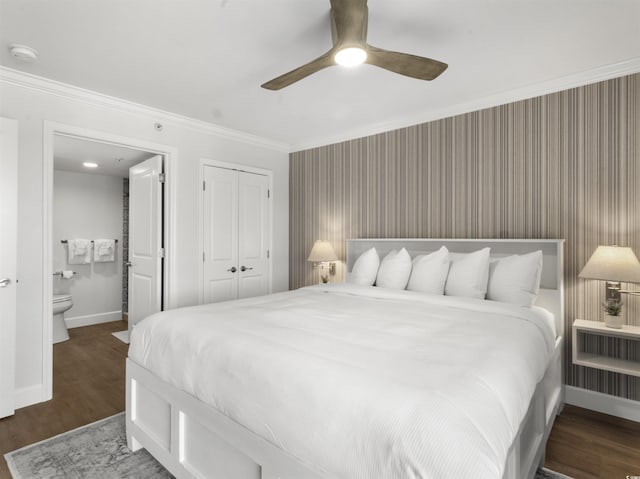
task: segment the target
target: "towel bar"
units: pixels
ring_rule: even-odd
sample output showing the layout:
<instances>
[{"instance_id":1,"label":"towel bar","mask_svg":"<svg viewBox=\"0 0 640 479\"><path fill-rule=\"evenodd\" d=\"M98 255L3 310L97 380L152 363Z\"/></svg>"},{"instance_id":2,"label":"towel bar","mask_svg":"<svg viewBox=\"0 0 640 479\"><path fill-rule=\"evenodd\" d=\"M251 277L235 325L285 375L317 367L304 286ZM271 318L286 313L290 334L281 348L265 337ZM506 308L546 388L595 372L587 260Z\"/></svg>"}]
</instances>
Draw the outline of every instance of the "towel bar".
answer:
<instances>
[{"instance_id":1,"label":"towel bar","mask_svg":"<svg viewBox=\"0 0 640 479\"><path fill-rule=\"evenodd\" d=\"M53 276L62 276L63 272L62 271L58 271L53 273ZM76 275L77 273L74 271L72 271L72 275Z\"/></svg>"},{"instance_id":2,"label":"towel bar","mask_svg":"<svg viewBox=\"0 0 640 479\"><path fill-rule=\"evenodd\" d=\"M68 243L68 240L64 239L66 240L61 240L61 243L65 244ZM118 239L113 240L117 243L118 243ZM94 243L93 239L92 241L91 239L91 243Z\"/></svg>"}]
</instances>

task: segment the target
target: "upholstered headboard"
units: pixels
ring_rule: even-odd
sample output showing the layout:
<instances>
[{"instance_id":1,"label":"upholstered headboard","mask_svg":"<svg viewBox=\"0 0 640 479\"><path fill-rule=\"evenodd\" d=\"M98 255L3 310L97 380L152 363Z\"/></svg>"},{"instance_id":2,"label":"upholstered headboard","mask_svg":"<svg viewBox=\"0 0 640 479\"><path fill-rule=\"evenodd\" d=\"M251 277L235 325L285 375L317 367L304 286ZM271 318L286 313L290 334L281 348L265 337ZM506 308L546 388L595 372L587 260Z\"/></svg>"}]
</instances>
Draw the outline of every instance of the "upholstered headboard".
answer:
<instances>
[{"instance_id":1,"label":"upholstered headboard","mask_svg":"<svg viewBox=\"0 0 640 479\"><path fill-rule=\"evenodd\" d=\"M553 313L556 319L556 331L559 336L564 336L564 303L563 280L563 254L564 240L560 239L421 239L414 238L406 239L392 238L394 239L353 239L347 240L347 254L346 263L347 276L351 271L354 263L360 254L370 248L375 247L381 258L394 249L406 248L411 257L436 251L443 245L452 252L461 253L466 253L487 247L491 248L491 257L497 257L527 253L539 250L543 252L543 269L541 277L541 292L535 304L542 307Z\"/></svg>"}]
</instances>

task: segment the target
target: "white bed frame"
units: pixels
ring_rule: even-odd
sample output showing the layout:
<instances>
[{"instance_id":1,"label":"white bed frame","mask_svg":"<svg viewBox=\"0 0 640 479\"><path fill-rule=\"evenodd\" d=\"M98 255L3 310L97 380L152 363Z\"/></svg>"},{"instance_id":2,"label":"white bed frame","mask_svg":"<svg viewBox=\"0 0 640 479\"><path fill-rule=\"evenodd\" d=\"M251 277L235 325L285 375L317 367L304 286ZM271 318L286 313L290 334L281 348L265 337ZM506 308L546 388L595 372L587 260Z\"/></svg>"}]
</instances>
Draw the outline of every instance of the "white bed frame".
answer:
<instances>
[{"instance_id":1,"label":"white bed frame","mask_svg":"<svg viewBox=\"0 0 640 479\"><path fill-rule=\"evenodd\" d=\"M128 447L134 451L144 447L177 478L202 479L327 479L331 477L316 471L194 397L161 380L146 369L127 358L126 367L126 422ZM493 257L542 250L544 260L541 284L543 291L537 303L555 314L557 335L555 351L544 377L539 384L515 440L510 449L503 479L532 479L537 467L544 463L545 446L556 415L560 412L564 402L562 390L562 352L564 331L563 258L563 240L375 239L347 240L347 271L350 271L357 255L374 245L381 257L390 250L405 247L412 256L437 250L443 244L452 252L468 252L489 246Z\"/></svg>"}]
</instances>

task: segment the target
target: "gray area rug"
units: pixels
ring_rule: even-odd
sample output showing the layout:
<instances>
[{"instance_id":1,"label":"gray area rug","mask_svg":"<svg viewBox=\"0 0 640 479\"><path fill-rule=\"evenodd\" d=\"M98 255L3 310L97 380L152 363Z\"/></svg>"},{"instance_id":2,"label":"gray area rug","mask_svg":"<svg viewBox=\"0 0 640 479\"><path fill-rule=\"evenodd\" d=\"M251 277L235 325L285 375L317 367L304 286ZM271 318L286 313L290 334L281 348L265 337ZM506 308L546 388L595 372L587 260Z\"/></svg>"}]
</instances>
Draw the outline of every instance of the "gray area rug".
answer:
<instances>
[{"instance_id":1,"label":"gray area rug","mask_svg":"<svg viewBox=\"0 0 640 479\"><path fill-rule=\"evenodd\" d=\"M125 422L124 412L116 415L43 441L6 454L6 459L14 479L61 479L66 478L83 479L173 479L172 475L143 449L133 453L126 447ZM536 479L572 479L545 469L537 472Z\"/></svg>"},{"instance_id":2,"label":"gray area rug","mask_svg":"<svg viewBox=\"0 0 640 479\"><path fill-rule=\"evenodd\" d=\"M64 478L83 479L119 479L124 478L139 479L174 478L171 474L150 455L146 450L142 449L134 453L127 448L125 430L125 414L121 413L116 415L12 452L4 455L14 479L60 479Z\"/></svg>"}]
</instances>

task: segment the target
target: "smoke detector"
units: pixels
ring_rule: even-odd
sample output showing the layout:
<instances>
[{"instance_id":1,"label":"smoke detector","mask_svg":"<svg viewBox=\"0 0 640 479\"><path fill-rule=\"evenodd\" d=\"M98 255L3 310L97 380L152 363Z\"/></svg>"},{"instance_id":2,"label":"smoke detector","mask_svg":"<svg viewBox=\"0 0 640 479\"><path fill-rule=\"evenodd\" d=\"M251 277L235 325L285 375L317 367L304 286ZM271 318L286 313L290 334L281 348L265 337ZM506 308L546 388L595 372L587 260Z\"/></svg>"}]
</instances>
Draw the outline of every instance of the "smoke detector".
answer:
<instances>
[{"instance_id":1,"label":"smoke detector","mask_svg":"<svg viewBox=\"0 0 640 479\"><path fill-rule=\"evenodd\" d=\"M18 60L23 62L32 63L36 61L38 57L38 52L34 49L30 47L25 45L15 44L11 44L9 47L11 55Z\"/></svg>"}]
</instances>

